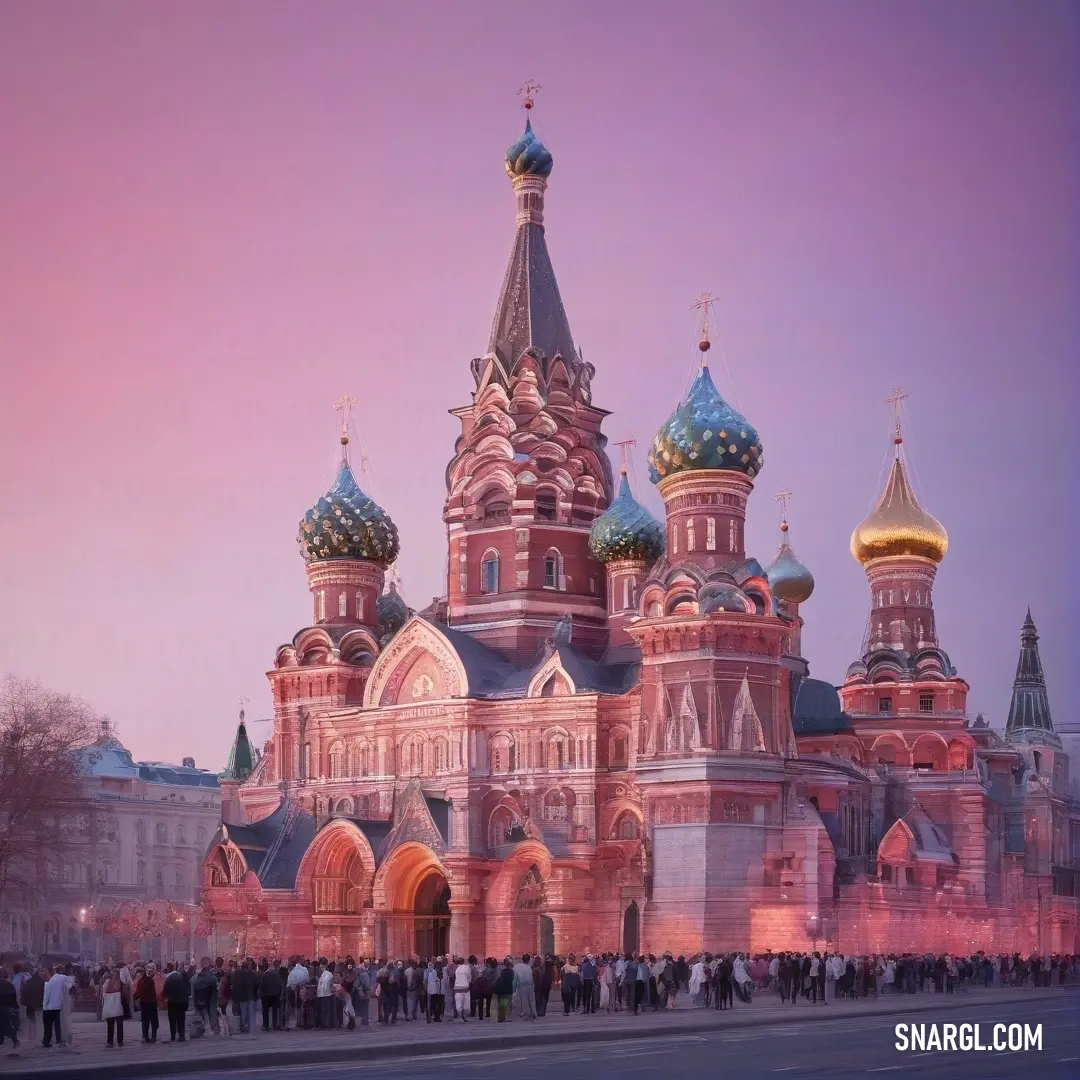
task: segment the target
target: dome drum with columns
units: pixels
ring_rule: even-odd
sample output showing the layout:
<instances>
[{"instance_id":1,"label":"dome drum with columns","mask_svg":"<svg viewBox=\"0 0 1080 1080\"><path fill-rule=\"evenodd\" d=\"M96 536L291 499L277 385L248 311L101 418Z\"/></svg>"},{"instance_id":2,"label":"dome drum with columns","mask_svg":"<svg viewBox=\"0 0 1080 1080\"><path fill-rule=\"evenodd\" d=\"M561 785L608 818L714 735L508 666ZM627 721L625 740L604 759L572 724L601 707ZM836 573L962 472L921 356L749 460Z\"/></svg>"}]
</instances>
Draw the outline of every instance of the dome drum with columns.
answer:
<instances>
[{"instance_id":1,"label":"dome drum with columns","mask_svg":"<svg viewBox=\"0 0 1080 1080\"><path fill-rule=\"evenodd\" d=\"M416 613L390 581L400 541L390 517L361 491L346 458L330 491L305 516L299 536L316 618L278 650L271 670L275 727L262 755L227 771L223 824L207 855L204 902L217 927L216 953L401 956L810 949L812 927L835 926L852 953L999 950L1079 951L1077 899L1055 889L1080 812L1062 791L1068 762L1053 732L1034 624L1025 624L1007 740L966 719L967 689L938 643L931 588L948 543L942 526L917 504L899 454L878 504L851 539L872 593L866 640L842 687L812 678L802 649L803 607L815 591L814 575L795 553L784 509L777 554L767 568L745 551L744 521L764 457L758 431L718 392L706 363L649 448L650 476L665 503L660 522L635 498L625 468L616 489L591 385L595 371L573 339L547 247L543 207L553 160L529 122L504 159L516 198L515 238L485 353L472 362L468 404L452 411L462 426L446 471L447 593Z\"/></svg>"}]
</instances>

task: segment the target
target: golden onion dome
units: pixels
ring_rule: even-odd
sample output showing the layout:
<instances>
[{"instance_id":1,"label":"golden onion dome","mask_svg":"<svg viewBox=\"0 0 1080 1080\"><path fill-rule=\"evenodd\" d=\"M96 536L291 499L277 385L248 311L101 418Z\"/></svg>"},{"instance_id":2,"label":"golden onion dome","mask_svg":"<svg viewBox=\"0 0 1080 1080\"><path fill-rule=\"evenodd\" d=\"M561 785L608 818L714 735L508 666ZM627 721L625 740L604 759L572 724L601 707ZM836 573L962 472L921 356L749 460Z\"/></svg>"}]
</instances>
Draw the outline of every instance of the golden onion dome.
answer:
<instances>
[{"instance_id":1,"label":"golden onion dome","mask_svg":"<svg viewBox=\"0 0 1080 1080\"><path fill-rule=\"evenodd\" d=\"M940 564L948 549L948 534L940 522L920 506L909 483L899 451L900 440L898 436L897 452L885 487L874 509L853 531L850 544L853 557L862 565L881 557L908 555L922 557Z\"/></svg>"}]
</instances>

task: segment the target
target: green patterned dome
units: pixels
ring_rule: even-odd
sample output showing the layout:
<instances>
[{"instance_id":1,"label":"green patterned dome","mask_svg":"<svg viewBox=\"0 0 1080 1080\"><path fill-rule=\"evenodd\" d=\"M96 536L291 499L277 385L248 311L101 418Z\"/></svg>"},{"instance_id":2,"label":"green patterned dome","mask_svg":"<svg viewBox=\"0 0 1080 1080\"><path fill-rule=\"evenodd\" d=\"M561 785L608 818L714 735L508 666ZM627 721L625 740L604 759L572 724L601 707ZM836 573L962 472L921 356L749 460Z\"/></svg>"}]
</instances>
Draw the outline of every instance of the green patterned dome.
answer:
<instances>
[{"instance_id":1,"label":"green patterned dome","mask_svg":"<svg viewBox=\"0 0 1080 1080\"><path fill-rule=\"evenodd\" d=\"M648 456L651 482L656 483L675 474L692 470L717 470L740 471L752 478L760 472L763 464L763 451L758 433L744 417L724 400L716 389L707 366L703 365L686 397L657 434Z\"/></svg>"},{"instance_id":2,"label":"green patterned dome","mask_svg":"<svg viewBox=\"0 0 1080 1080\"><path fill-rule=\"evenodd\" d=\"M398 529L389 516L358 485L347 461L343 461L333 487L305 516L301 523L298 539L302 555L307 562L344 558L371 561L385 568L395 561L399 552Z\"/></svg>"},{"instance_id":3,"label":"green patterned dome","mask_svg":"<svg viewBox=\"0 0 1080 1080\"><path fill-rule=\"evenodd\" d=\"M654 561L664 552L665 546L663 526L632 495L627 476L623 472L617 497L602 516L594 523L590 532L589 547L593 554L604 563L624 559Z\"/></svg>"}]
</instances>

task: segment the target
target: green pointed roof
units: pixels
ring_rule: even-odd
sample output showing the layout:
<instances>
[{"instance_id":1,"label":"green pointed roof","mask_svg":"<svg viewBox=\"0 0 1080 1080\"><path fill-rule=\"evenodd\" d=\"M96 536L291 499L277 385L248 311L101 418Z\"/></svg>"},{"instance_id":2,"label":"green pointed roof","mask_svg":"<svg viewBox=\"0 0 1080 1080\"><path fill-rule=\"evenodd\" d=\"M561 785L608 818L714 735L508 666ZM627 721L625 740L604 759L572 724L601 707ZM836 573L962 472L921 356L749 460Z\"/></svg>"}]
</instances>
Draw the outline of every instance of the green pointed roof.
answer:
<instances>
[{"instance_id":1,"label":"green pointed roof","mask_svg":"<svg viewBox=\"0 0 1080 1080\"><path fill-rule=\"evenodd\" d=\"M254 766L254 756L252 747L246 731L246 726L241 711L241 717L225 770L220 775L220 779L246 780L252 773Z\"/></svg>"}]
</instances>

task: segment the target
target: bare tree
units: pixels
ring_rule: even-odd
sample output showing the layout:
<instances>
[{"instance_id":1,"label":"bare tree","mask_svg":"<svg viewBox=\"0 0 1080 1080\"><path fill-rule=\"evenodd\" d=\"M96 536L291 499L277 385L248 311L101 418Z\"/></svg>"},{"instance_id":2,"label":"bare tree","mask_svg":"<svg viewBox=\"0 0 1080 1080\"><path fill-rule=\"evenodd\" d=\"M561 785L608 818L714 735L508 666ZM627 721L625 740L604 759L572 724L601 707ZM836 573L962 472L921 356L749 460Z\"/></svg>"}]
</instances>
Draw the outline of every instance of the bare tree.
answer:
<instances>
[{"instance_id":1,"label":"bare tree","mask_svg":"<svg viewBox=\"0 0 1080 1080\"><path fill-rule=\"evenodd\" d=\"M9 676L0 681L0 907L29 904L44 892L50 873L54 872L70 826L63 820L79 795L79 751L89 746L94 736L97 718L89 705L78 698L53 692L35 682Z\"/></svg>"}]
</instances>

